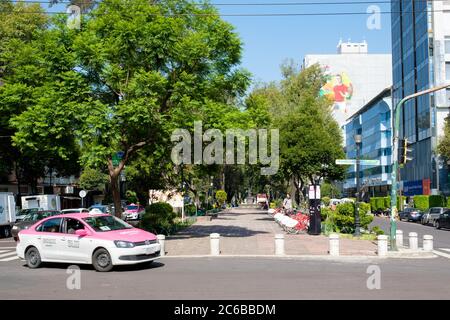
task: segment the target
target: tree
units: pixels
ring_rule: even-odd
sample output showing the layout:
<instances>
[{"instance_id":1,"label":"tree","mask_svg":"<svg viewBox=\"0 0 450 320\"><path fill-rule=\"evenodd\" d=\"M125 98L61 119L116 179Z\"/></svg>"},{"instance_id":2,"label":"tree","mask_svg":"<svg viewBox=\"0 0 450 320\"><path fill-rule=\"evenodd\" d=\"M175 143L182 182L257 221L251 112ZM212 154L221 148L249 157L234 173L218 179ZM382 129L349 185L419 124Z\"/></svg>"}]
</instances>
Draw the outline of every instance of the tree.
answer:
<instances>
[{"instance_id":1,"label":"tree","mask_svg":"<svg viewBox=\"0 0 450 320\"><path fill-rule=\"evenodd\" d=\"M272 83L260 86L251 95L252 101L269 111L271 125L280 130L280 174L278 178L288 180L296 192L295 200L300 201L300 196L304 186L309 181L313 181L313 176L317 175L321 178L329 180L339 180L343 178L345 169L336 165L335 160L344 156L342 134L336 122L332 117L330 101L318 96L325 79L318 65L302 70L297 70L295 64L289 61L281 67L285 78L279 83Z\"/></svg>"},{"instance_id":2,"label":"tree","mask_svg":"<svg viewBox=\"0 0 450 320\"><path fill-rule=\"evenodd\" d=\"M90 168L85 168L80 176L79 182L80 188L87 190L105 191L105 185L108 181L108 175L107 175L100 171L96 169Z\"/></svg>"},{"instance_id":3,"label":"tree","mask_svg":"<svg viewBox=\"0 0 450 320\"><path fill-rule=\"evenodd\" d=\"M101 2L86 15L80 30L69 30L60 17L41 39L52 48L58 44L58 51L65 59L67 70L55 70L57 80L46 86L40 99L13 121L18 131L14 138L15 143L23 148L39 149L37 143L47 135L48 127L41 113L55 121L48 139L65 139L65 132L77 138L81 155L81 163L85 166L95 166L107 165L110 184L115 207L121 209L119 191L117 187L119 175L126 165L132 162L142 150L147 149L149 153L158 151L157 146L169 146L170 133L174 128L187 127L196 119L201 119L205 111L232 103L245 92L249 79L248 73L237 68L241 53L241 42L230 24L221 20L215 8L206 4L202 6L183 0L170 0L151 4L146 0L127 2L119 0L110 0ZM52 150L65 158L73 150L72 146L51 144ZM113 155L120 151L124 154L117 166L113 164ZM120 216L122 210L116 210L116 214ZM44 56L48 53L42 48ZM34 123L28 121L34 117Z\"/></svg>"},{"instance_id":4,"label":"tree","mask_svg":"<svg viewBox=\"0 0 450 320\"><path fill-rule=\"evenodd\" d=\"M40 150L19 147L11 137L17 132L17 127L11 120L36 103L45 91L45 84L51 79L55 80L54 71L64 65L58 54L58 47L46 47L47 51L46 56L42 55L42 46L36 46L37 42L47 30L49 22L48 18L39 4L27 4L23 2L12 3L11 1L0 0L0 13L2 18L0 22L0 158L0 176L14 172L19 185L23 183L31 183L32 193L37 193L37 180L49 173L56 172L60 175L77 173L80 169L76 162L76 147L71 149L68 157L62 157L49 146L49 139L42 144ZM72 140L65 135L57 141L51 141L60 144L66 144L68 150ZM47 72L43 72L39 65L43 61L47 61ZM46 126L47 131L52 131L52 127ZM33 125L33 119L29 119L29 125ZM45 119L50 124L52 119ZM40 40L41 44L46 42Z\"/></svg>"},{"instance_id":5,"label":"tree","mask_svg":"<svg viewBox=\"0 0 450 320\"><path fill-rule=\"evenodd\" d=\"M438 146L438 152L439 152L441 156L445 157L446 159L450 159L450 116L447 116L445 120L444 130L444 134L443 135L440 139Z\"/></svg>"}]
</instances>

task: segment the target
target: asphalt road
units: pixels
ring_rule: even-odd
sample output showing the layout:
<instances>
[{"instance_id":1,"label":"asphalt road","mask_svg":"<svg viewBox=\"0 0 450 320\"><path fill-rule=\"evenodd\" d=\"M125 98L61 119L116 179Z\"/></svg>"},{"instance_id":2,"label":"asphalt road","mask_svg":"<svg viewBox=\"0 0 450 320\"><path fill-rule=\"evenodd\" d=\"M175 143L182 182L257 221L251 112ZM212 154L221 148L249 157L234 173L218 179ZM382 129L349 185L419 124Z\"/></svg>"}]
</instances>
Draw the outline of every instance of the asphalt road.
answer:
<instances>
[{"instance_id":1,"label":"asphalt road","mask_svg":"<svg viewBox=\"0 0 450 320\"><path fill-rule=\"evenodd\" d=\"M67 273L68 265L56 264L48 264L38 269L29 269L19 260L0 263L0 300L9 299L162 299L188 300L261 299L267 300L292 299L440 299L450 297L450 260L442 257L429 259L411 260L383 259L340 261L276 258L237 258L219 257L217 258L163 258L151 265L131 266L117 268L108 273L98 273L90 266L81 266L80 275L80 289L67 289L67 281L73 275ZM380 289L368 290L367 281L371 274L367 274L367 268L373 264L380 268Z\"/></svg>"},{"instance_id":2,"label":"asphalt road","mask_svg":"<svg viewBox=\"0 0 450 320\"><path fill-rule=\"evenodd\" d=\"M439 230L430 225L422 225L421 223L398 221L397 224L397 229L402 230L403 232L404 242L406 246L408 243L408 236L409 232L414 232L418 233L419 241L419 246L423 245L422 244L423 235L432 235L434 239L434 248L438 250L443 252L450 253L450 230L446 230L442 229ZM371 227L378 226L388 235L390 226L389 218L385 218L375 217L373 223L372 221Z\"/></svg>"}]
</instances>

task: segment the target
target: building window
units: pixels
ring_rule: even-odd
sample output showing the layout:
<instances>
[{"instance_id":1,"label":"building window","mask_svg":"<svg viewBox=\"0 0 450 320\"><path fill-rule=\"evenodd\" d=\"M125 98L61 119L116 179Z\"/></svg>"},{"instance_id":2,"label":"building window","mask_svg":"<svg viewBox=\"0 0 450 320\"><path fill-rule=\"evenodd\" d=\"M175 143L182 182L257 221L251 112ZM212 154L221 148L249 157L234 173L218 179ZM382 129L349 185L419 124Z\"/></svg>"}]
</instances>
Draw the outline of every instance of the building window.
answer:
<instances>
[{"instance_id":1,"label":"building window","mask_svg":"<svg viewBox=\"0 0 450 320\"><path fill-rule=\"evenodd\" d=\"M450 36L446 37L445 38L445 52L446 54L450 54Z\"/></svg>"},{"instance_id":2,"label":"building window","mask_svg":"<svg viewBox=\"0 0 450 320\"><path fill-rule=\"evenodd\" d=\"M446 80L450 80L450 62L446 62L445 66Z\"/></svg>"}]
</instances>

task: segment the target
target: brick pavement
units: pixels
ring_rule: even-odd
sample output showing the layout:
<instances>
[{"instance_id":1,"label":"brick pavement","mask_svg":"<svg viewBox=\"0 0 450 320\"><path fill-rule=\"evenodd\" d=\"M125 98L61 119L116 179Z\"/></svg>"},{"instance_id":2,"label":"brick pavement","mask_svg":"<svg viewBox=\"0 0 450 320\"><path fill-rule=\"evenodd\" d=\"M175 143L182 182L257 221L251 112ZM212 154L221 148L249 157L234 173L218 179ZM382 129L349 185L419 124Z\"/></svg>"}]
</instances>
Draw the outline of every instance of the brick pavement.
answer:
<instances>
[{"instance_id":1,"label":"brick pavement","mask_svg":"<svg viewBox=\"0 0 450 320\"><path fill-rule=\"evenodd\" d=\"M275 250L274 235L280 233L285 233L282 229L266 211L255 209L245 209L235 208L219 214L218 218L207 221L197 222L190 227L166 239L166 254L171 256L188 255L208 255L210 251L209 234L218 232L221 236L220 244L221 254L228 255L273 255ZM328 238L324 236L313 236L306 234L293 235L285 234L285 254L290 255L328 255ZM340 239L340 245L341 255L376 255L376 243L365 240Z\"/></svg>"}]
</instances>

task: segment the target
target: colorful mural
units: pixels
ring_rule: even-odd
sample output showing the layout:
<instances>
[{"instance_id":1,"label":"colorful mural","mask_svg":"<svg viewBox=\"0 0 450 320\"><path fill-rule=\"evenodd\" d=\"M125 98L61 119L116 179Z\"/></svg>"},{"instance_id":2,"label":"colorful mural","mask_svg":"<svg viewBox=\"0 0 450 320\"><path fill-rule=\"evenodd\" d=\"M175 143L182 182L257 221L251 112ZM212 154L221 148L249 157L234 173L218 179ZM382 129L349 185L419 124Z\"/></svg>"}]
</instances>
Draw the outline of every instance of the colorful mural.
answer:
<instances>
[{"instance_id":1,"label":"colorful mural","mask_svg":"<svg viewBox=\"0 0 450 320\"><path fill-rule=\"evenodd\" d=\"M329 67L324 69L327 79L326 84L321 88L320 92L320 96L325 96L333 102L334 111L340 111L346 114L348 113L349 106L353 95L353 86L351 81L346 72L342 72L337 74L332 74L328 72Z\"/></svg>"}]
</instances>

